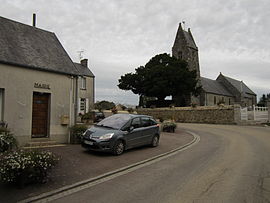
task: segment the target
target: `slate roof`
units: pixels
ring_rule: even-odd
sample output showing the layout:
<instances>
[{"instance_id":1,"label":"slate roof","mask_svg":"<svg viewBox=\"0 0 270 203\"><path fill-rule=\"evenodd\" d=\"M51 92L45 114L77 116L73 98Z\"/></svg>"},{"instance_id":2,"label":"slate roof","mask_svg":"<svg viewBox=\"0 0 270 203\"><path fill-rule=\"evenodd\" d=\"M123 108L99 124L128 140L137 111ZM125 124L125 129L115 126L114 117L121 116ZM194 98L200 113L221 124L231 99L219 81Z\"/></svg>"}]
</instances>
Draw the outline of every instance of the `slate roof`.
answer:
<instances>
[{"instance_id":1,"label":"slate roof","mask_svg":"<svg viewBox=\"0 0 270 203\"><path fill-rule=\"evenodd\" d=\"M237 80L234 79L223 75L229 83L233 85L240 93L243 92L245 97L249 97L251 95L256 95L244 82Z\"/></svg>"},{"instance_id":2,"label":"slate roof","mask_svg":"<svg viewBox=\"0 0 270 203\"><path fill-rule=\"evenodd\" d=\"M89 68L84 66L79 63L75 63L74 61L74 64L79 72L80 74L80 75L84 76L95 77L94 75Z\"/></svg>"},{"instance_id":3,"label":"slate roof","mask_svg":"<svg viewBox=\"0 0 270 203\"><path fill-rule=\"evenodd\" d=\"M198 49L195 43L195 41L194 41L192 36L191 33L187 32L188 31L183 30L184 36L186 40L187 43L187 47L188 46L192 48L197 50Z\"/></svg>"},{"instance_id":4,"label":"slate roof","mask_svg":"<svg viewBox=\"0 0 270 203\"><path fill-rule=\"evenodd\" d=\"M0 16L0 63L15 65L40 70L72 75L78 75L79 73L75 66L63 47L54 33L8 19L4 18Z\"/></svg>"},{"instance_id":5,"label":"slate roof","mask_svg":"<svg viewBox=\"0 0 270 203\"><path fill-rule=\"evenodd\" d=\"M173 47L177 45L179 43L178 41L184 38L184 39L186 42L188 47L192 48L196 50L198 50L198 47L197 47L190 30L189 28L188 31L185 31L182 27L181 23L179 23L179 25L176 35Z\"/></svg>"},{"instance_id":6,"label":"slate roof","mask_svg":"<svg viewBox=\"0 0 270 203\"><path fill-rule=\"evenodd\" d=\"M233 95L219 82L215 80L210 79L202 77L199 79L201 79L201 83L204 91L206 92L222 95L226 96L230 96L233 97Z\"/></svg>"}]
</instances>

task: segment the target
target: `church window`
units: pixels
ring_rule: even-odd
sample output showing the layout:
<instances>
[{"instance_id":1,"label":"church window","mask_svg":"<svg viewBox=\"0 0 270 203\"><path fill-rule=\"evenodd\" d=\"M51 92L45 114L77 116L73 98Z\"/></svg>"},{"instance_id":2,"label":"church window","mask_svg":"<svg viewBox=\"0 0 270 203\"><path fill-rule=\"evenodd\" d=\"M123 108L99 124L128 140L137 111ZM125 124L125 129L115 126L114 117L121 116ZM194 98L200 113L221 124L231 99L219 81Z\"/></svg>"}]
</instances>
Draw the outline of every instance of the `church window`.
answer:
<instances>
[{"instance_id":1,"label":"church window","mask_svg":"<svg viewBox=\"0 0 270 203\"><path fill-rule=\"evenodd\" d=\"M179 59L183 59L183 55L182 51L178 51L178 57Z\"/></svg>"}]
</instances>

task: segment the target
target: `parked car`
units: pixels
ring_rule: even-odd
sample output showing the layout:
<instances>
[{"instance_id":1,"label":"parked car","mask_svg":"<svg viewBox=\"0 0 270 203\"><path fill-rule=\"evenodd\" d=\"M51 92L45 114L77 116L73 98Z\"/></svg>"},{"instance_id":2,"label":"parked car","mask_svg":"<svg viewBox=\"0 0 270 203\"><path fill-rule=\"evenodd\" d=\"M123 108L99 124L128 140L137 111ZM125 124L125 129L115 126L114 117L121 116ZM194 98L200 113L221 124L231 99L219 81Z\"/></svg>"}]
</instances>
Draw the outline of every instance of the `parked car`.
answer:
<instances>
[{"instance_id":1,"label":"parked car","mask_svg":"<svg viewBox=\"0 0 270 203\"><path fill-rule=\"evenodd\" d=\"M116 114L106 118L89 129L83 134L82 139L82 147L92 150L97 151L106 151L111 152L116 155L122 154L125 150L136 147L146 145L150 145L154 147L158 146L159 142L160 135L159 126L155 120L152 117L143 115L123 114Z\"/></svg>"},{"instance_id":2,"label":"parked car","mask_svg":"<svg viewBox=\"0 0 270 203\"><path fill-rule=\"evenodd\" d=\"M105 117L104 113L103 112L99 112L95 111L93 112L94 116L94 122L98 122L104 119Z\"/></svg>"}]
</instances>

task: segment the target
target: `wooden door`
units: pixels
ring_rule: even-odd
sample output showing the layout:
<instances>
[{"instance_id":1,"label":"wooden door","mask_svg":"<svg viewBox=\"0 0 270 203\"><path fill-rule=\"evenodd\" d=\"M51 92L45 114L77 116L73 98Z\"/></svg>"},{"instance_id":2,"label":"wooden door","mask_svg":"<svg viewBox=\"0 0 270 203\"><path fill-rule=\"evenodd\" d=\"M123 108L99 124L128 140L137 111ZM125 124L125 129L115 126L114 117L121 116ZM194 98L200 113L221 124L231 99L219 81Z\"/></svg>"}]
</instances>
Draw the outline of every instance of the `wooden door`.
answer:
<instances>
[{"instance_id":1,"label":"wooden door","mask_svg":"<svg viewBox=\"0 0 270 203\"><path fill-rule=\"evenodd\" d=\"M32 136L33 138L40 137L48 137L48 116L49 98L49 94L41 93L34 92L33 95L32 118Z\"/></svg>"}]
</instances>

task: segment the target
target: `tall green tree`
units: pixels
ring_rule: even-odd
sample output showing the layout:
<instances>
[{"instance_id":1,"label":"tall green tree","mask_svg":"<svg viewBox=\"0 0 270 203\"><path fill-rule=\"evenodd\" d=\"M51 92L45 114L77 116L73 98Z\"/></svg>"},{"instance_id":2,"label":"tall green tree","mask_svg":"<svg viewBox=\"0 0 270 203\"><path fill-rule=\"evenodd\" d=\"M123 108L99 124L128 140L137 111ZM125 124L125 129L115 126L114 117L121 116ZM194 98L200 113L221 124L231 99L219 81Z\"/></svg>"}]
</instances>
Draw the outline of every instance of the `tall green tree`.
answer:
<instances>
[{"instance_id":1,"label":"tall green tree","mask_svg":"<svg viewBox=\"0 0 270 203\"><path fill-rule=\"evenodd\" d=\"M131 90L135 94L137 94L149 97L156 97L159 101L163 100L167 96L184 96L192 94L197 96L202 88L197 86L196 71L189 71L186 62L179 60L174 57L172 57L168 54L165 53L154 56L145 66L141 66L135 69L135 73L128 73L122 76L119 80L118 88L125 90Z\"/></svg>"}]
</instances>

